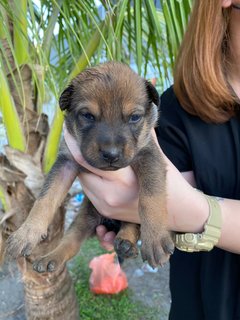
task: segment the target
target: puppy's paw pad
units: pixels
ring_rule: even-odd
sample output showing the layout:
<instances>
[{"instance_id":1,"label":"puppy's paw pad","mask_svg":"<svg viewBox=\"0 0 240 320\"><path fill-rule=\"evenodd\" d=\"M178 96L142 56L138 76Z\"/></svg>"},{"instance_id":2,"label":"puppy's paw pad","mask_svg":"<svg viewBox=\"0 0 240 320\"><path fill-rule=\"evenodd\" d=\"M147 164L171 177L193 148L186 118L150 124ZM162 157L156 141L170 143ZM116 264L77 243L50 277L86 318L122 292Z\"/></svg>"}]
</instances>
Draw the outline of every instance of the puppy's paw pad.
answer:
<instances>
[{"instance_id":1,"label":"puppy's paw pad","mask_svg":"<svg viewBox=\"0 0 240 320\"><path fill-rule=\"evenodd\" d=\"M120 257L125 258L133 258L137 257L138 253L138 249L137 246L128 240L120 238L116 238L114 242L114 246L115 250Z\"/></svg>"},{"instance_id":2,"label":"puppy's paw pad","mask_svg":"<svg viewBox=\"0 0 240 320\"><path fill-rule=\"evenodd\" d=\"M39 273L52 272L56 270L58 265L56 261L55 260L51 260L44 258L38 261L35 261L33 264L33 270Z\"/></svg>"},{"instance_id":3,"label":"puppy's paw pad","mask_svg":"<svg viewBox=\"0 0 240 320\"><path fill-rule=\"evenodd\" d=\"M30 256L32 252L33 249L31 244L29 243L27 243L21 251L21 256L26 257Z\"/></svg>"}]
</instances>

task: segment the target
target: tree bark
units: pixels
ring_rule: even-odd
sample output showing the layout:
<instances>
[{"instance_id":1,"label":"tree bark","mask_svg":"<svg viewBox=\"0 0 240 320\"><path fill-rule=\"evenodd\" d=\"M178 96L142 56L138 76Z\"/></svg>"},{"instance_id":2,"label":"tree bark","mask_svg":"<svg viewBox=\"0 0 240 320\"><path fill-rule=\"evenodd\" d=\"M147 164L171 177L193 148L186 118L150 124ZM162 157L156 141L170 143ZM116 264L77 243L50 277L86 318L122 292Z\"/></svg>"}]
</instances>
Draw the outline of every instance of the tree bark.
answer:
<instances>
[{"instance_id":1,"label":"tree bark","mask_svg":"<svg viewBox=\"0 0 240 320\"><path fill-rule=\"evenodd\" d=\"M25 291L26 315L29 320L48 320L52 319L57 320L74 320L78 319L79 315L76 297L71 277L70 277L66 267L53 273L37 274L32 268L32 262L37 258L46 254L54 249L63 235L64 229L65 208L62 205L57 212L54 220L50 226L48 238L37 246L32 255L28 258L19 258L17 262L22 275ZM27 216L35 200L35 196L40 188L43 180L43 175L33 159L33 157L14 149L5 147L6 155L1 157L0 178L0 182L5 194L8 211L3 214L1 222L2 230L2 243L0 243L0 252L4 253L4 244L9 234L19 228ZM26 180L30 176L30 183Z\"/></svg>"},{"instance_id":2,"label":"tree bark","mask_svg":"<svg viewBox=\"0 0 240 320\"><path fill-rule=\"evenodd\" d=\"M11 51L8 47L8 43L4 42L5 53L15 76L15 83L5 63L5 71L8 76L9 87L24 129L27 146L25 153L6 147L6 156L0 156L0 186L5 196L7 209L0 217L0 262L4 255L5 242L10 233L16 231L25 220L40 190L44 177L42 169L42 161L44 149L48 132L48 127L47 116L42 114L37 114L34 104L32 81L32 72L28 65L20 66L20 72L21 82L15 67ZM54 249L63 235L64 229L64 223L65 209L63 205L58 211L53 222L49 228L48 238L37 246L32 255L28 258L19 258L17 262L22 275L25 291L26 313L27 319L32 320L74 320L79 319L77 301L72 281L66 267L53 273L38 274L32 270L32 261L37 257L43 256ZM14 85L22 83L24 87L18 90ZM24 100L21 93L24 92Z\"/></svg>"}]
</instances>

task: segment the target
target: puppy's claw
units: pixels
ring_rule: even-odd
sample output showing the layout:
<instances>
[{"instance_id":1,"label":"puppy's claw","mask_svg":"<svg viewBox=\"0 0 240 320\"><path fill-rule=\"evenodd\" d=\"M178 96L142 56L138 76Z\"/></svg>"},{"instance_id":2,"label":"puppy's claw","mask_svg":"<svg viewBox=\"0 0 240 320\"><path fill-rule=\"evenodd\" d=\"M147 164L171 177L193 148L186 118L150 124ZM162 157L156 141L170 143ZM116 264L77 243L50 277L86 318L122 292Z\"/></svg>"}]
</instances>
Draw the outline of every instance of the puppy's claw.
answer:
<instances>
[{"instance_id":1,"label":"puppy's claw","mask_svg":"<svg viewBox=\"0 0 240 320\"><path fill-rule=\"evenodd\" d=\"M43 237L47 234L45 229L41 230L38 229L38 227L35 227L31 224L23 224L19 229L9 236L9 237L6 243L6 252L9 257L17 258L17 257L21 256L26 257L30 256L32 252L36 245L40 242L42 237Z\"/></svg>"},{"instance_id":2,"label":"puppy's claw","mask_svg":"<svg viewBox=\"0 0 240 320\"><path fill-rule=\"evenodd\" d=\"M154 268L161 264L161 266L164 264L169 260L171 254L173 254L174 250L174 243L173 241L170 233L166 231L161 231L163 232L159 232L158 237L152 238L148 238L144 239L144 232L142 232L142 242L141 253L143 261L147 260L149 265Z\"/></svg>"},{"instance_id":3,"label":"puppy's claw","mask_svg":"<svg viewBox=\"0 0 240 320\"><path fill-rule=\"evenodd\" d=\"M47 233L41 235L41 240L43 241L47 239L48 235Z\"/></svg>"},{"instance_id":4,"label":"puppy's claw","mask_svg":"<svg viewBox=\"0 0 240 320\"><path fill-rule=\"evenodd\" d=\"M56 270L56 262L54 261L50 261L47 266L47 270L48 272L52 272Z\"/></svg>"},{"instance_id":5,"label":"puppy's claw","mask_svg":"<svg viewBox=\"0 0 240 320\"><path fill-rule=\"evenodd\" d=\"M12 234L11 234L7 240L6 245L6 255L9 257L16 258L20 256L25 256L26 242L25 244L21 237L20 239L18 236L18 233L16 232Z\"/></svg>"},{"instance_id":6,"label":"puppy's claw","mask_svg":"<svg viewBox=\"0 0 240 320\"><path fill-rule=\"evenodd\" d=\"M175 247L172 237L168 235L169 236L164 237L162 241L162 245L164 253L167 254L172 255L174 252Z\"/></svg>"},{"instance_id":7,"label":"puppy's claw","mask_svg":"<svg viewBox=\"0 0 240 320\"><path fill-rule=\"evenodd\" d=\"M30 243L28 243L23 249L21 252L21 256L26 257L30 256L32 251L32 248Z\"/></svg>"}]
</instances>

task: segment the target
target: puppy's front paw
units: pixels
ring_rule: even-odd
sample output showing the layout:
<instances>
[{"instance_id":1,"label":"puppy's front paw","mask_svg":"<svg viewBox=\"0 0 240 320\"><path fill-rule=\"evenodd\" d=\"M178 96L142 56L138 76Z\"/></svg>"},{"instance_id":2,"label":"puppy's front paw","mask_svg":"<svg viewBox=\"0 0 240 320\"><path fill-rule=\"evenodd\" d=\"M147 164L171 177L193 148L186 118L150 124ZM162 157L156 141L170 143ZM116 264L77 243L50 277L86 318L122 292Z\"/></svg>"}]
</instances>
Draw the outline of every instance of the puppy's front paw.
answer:
<instances>
[{"instance_id":1,"label":"puppy's front paw","mask_svg":"<svg viewBox=\"0 0 240 320\"><path fill-rule=\"evenodd\" d=\"M7 241L6 246L6 251L7 255L16 258L20 256L22 256L26 257L30 255L37 244L42 240L46 239L47 235L47 230L43 230L39 229L35 226L30 224L24 223L18 230L10 235Z\"/></svg>"},{"instance_id":2,"label":"puppy's front paw","mask_svg":"<svg viewBox=\"0 0 240 320\"><path fill-rule=\"evenodd\" d=\"M135 243L130 242L129 240L120 238L121 237L116 237L114 243L114 247L117 254L122 258L133 258L137 257L138 253L138 249Z\"/></svg>"},{"instance_id":3,"label":"puppy's front paw","mask_svg":"<svg viewBox=\"0 0 240 320\"><path fill-rule=\"evenodd\" d=\"M165 231L167 230L161 231L157 232L151 232L141 231L141 241L142 239L141 253L143 261L147 261L151 267L155 268L159 265L162 265L161 266L169 260L171 254L173 254L174 250L174 244L171 232Z\"/></svg>"}]
</instances>

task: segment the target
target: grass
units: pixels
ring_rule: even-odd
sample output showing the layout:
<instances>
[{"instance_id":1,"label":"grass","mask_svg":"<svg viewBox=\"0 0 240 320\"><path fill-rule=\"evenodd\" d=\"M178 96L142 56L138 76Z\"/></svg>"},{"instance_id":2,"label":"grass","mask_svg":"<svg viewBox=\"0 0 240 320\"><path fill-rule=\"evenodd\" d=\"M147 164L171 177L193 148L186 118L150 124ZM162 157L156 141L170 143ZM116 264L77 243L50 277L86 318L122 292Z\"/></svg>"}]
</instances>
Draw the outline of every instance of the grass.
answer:
<instances>
[{"instance_id":1,"label":"grass","mask_svg":"<svg viewBox=\"0 0 240 320\"><path fill-rule=\"evenodd\" d=\"M155 320L160 318L156 314L157 310L153 308L145 306L139 302L133 301L132 297L132 293L130 289L128 289L116 295L94 295L89 289L89 278L91 271L88 266L89 262L92 258L101 254L106 253L103 249L100 248L99 243L96 239L91 239L85 242L78 257L75 260L71 270L75 284L75 288L79 303L81 320L96 320L100 319L109 320Z\"/></svg>"}]
</instances>

